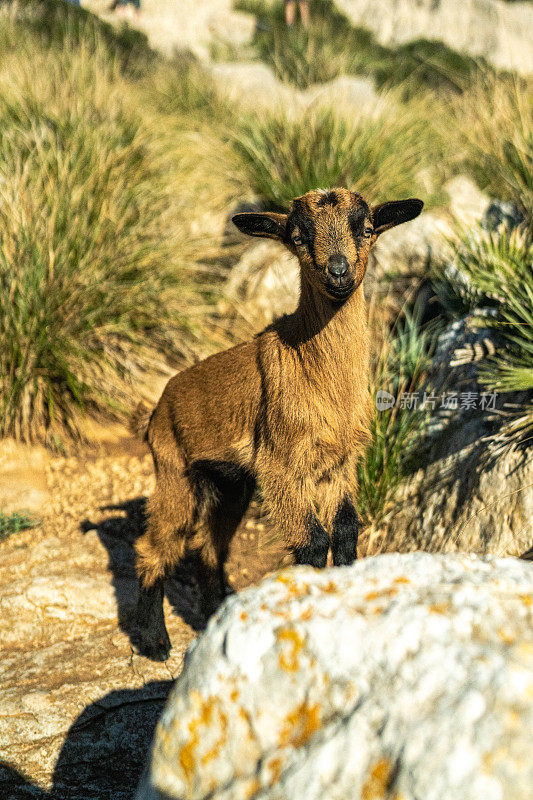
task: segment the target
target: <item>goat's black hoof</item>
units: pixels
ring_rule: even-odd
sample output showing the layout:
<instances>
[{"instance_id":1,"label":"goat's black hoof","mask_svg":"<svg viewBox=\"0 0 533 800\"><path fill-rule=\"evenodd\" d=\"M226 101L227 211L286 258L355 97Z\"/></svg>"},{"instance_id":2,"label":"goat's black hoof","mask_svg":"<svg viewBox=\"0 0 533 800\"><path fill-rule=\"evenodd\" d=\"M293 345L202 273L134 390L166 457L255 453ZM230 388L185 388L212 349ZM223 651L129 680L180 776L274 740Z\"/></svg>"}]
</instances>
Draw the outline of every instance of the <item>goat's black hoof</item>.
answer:
<instances>
[{"instance_id":1,"label":"goat's black hoof","mask_svg":"<svg viewBox=\"0 0 533 800\"><path fill-rule=\"evenodd\" d=\"M170 639L166 630L164 630L157 636L144 632L140 632L139 643L139 650L141 654L152 660L161 662L167 660L170 654L172 647Z\"/></svg>"}]
</instances>

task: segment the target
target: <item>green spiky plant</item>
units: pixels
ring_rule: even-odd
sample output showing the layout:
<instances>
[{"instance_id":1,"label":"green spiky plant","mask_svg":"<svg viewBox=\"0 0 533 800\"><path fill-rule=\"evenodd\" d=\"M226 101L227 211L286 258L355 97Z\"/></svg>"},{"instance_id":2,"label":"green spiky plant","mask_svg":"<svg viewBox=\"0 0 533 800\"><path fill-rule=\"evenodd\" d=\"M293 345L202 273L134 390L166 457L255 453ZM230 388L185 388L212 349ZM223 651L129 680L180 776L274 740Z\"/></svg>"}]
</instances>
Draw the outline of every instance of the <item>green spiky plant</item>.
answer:
<instances>
[{"instance_id":1,"label":"green spiky plant","mask_svg":"<svg viewBox=\"0 0 533 800\"><path fill-rule=\"evenodd\" d=\"M533 244L527 220L522 227L511 231L488 231L477 229L463 235L457 248L455 265L458 270L440 275L440 290L449 302L451 296L455 309L465 313L485 306L495 309L495 315L483 315L480 324L497 330L502 344L494 355L480 364L479 380L495 392L525 392L530 399L506 413L503 425L496 439L503 444L516 444L526 440L533 441Z\"/></svg>"},{"instance_id":2,"label":"green spiky plant","mask_svg":"<svg viewBox=\"0 0 533 800\"><path fill-rule=\"evenodd\" d=\"M373 361L371 373L371 386L374 403L378 390L385 390L396 399L392 408L375 412L371 427L372 440L359 467L359 482L358 507L365 521L377 525L389 509L399 485L409 474L411 458L422 438L429 415L429 409L423 407L423 391L430 393L427 376L435 341L435 330L421 328L419 311L412 313L404 312L393 329L384 333L381 346ZM417 395L417 402L402 404L401 395Z\"/></svg>"},{"instance_id":3,"label":"green spiky plant","mask_svg":"<svg viewBox=\"0 0 533 800\"><path fill-rule=\"evenodd\" d=\"M4 540L12 535L24 530L31 529L39 525L39 521L35 519L32 515L25 511L18 511L7 513L0 510L0 541Z\"/></svg>"}]
</instances>

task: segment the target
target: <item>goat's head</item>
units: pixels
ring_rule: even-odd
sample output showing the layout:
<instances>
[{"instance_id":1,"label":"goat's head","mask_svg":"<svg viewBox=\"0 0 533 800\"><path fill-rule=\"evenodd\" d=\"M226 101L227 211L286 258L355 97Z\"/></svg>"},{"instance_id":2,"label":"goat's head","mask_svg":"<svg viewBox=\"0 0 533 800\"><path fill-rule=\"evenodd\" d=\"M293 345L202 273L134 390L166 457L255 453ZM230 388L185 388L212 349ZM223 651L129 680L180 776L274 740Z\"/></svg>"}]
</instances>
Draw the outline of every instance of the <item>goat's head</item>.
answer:
<instances>
[{"instance_id":1,"label":"goat's head","mask_svg":"<svg viewBox=\"0 0 533 800\"><path fill-rule=\"evenodd\" d=\"M380 234L387 229L416 218L420 213L424 204L419 199L411 199L389 202L370 207L360 194L344 189L339 188L330 190L315 190L295 199L289 214L269 213L241 213L234 216L232 221L243 232L253 236L279 239L299 258L302 279L338 304L344 302L360 284L365 274L370 249Z\"/></svg>"}]
</instances>

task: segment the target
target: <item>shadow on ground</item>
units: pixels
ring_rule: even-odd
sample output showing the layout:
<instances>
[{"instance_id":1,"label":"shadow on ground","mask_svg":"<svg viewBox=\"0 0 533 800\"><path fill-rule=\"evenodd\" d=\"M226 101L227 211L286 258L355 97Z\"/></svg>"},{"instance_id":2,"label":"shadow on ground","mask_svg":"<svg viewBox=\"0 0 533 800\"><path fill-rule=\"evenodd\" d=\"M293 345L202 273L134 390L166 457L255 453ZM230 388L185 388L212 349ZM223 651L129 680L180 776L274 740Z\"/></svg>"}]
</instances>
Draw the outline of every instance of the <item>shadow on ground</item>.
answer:
<instances>
[{"instance_id":1,"label":"shadow on ground","mask_svg":"<svg viewBox=\"0 0 533 800\"><path fill-rule=\"evenodd\" d=\"M130 800L134 797L149 750L156 724L174 681L153 681L138 689L113 691L86 708L70 728L54 769L52 790L47 792L32 783L10 765L0 761L0 797L4 800L23 800L30 797L39 800Z\"/></svg>"},{"instance_id":2,"label":"shadow on ground","mask_svg":"<svg viewBox=\"0 0 533 800\"><path fill-rule=\"evenodd\" d=\"M117 514L98 523L85 520L80 525L83 534L95 529L108 554L109 559L108 566L113 575L112 582L117 604L119 626L128 636L132 645L137 646L137 632L135 624L135 613L138 591L138 584L135 571L135 542L143 532L145 527L145 510L146 498L139 497L120 504L102 507L102 511L117 511ZM192 557L181 565L166 583L165 590L166 596L175 614L197 632L205 628L205 620L200 611L199 598L199 588L196 579L196 565Z\"/></svg>"}]
</instances>

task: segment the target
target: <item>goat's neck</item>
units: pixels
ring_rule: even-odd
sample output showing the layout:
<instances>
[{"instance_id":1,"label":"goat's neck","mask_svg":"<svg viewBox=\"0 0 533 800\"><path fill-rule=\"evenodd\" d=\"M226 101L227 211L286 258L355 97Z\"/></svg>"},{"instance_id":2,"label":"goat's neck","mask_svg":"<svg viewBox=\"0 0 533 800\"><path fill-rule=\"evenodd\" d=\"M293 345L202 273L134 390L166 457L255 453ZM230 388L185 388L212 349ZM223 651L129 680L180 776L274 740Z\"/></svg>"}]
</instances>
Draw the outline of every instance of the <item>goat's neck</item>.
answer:
<instances>
[{"instance_id":1,"label":"goat's neck","mask_svg":"<svg viewBox=\"0 0 533 800\"><path fill-rule=\"evenodd\" d=\"M300 301L295 314L296 340L294 344L303 358L311 358L315 366L319 363L324 368L331 366L332 370L360 368L361 356L365 357L367 347L366 338L366 308L362 284L343 304L336 304L308 284L303 284L301 288Z\"/></svg>"}]
</instances>

